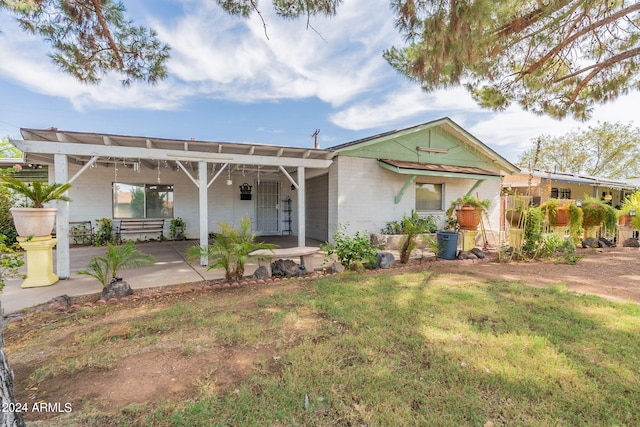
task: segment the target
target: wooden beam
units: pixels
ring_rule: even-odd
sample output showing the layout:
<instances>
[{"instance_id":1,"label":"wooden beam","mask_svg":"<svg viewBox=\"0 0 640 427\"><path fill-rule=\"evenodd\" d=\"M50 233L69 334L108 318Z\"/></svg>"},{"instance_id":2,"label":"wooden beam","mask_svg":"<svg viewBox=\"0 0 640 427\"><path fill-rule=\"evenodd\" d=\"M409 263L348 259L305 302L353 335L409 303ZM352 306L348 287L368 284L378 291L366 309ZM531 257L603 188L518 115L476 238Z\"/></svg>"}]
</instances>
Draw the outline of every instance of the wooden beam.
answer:
<instances>
[{"instance_id":1,"label":"wooden beam","mask_svg":"<svg viewBox=\"0 0 640 427\"><path fill-rule=\"evenodd\" d=\"M218 163L225 162L233 164L253 164L261 166L272 166L277 167L281 165L287 167L328 168L333 160L294 157L254 156L235 154L220 154L208 152L185 152L181 150L169 150L165 149L119 146L115 147L91 144L53 144L48 141L22 140L15 140L14 143L18 149L26 153L59 154L121 158L154 159L164 161L170 160L172 161L181 160L198 162L205 161Z\"/></svg>"}]
</instances>

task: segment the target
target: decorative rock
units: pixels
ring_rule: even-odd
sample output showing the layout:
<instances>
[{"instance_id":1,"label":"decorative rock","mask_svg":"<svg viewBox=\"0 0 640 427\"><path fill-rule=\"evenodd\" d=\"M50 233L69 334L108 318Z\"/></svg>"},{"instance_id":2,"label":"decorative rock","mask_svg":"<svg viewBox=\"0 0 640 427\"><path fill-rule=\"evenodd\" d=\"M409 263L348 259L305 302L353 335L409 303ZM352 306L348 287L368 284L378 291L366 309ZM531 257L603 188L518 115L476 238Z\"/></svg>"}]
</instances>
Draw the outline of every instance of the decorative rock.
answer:
<instances>
[{"instance_id":1,"label":"decorative rock","mask_svg":"<svg viewBox=\"0 0 640 427\"><path fill-rule=\"evenodd\" d=\"M471 260L478 259L478 258L473 252L467 251L461 251L458 256L458 259L463 260Z\"/></svg>"},{"instance_id":2,"label":"decorative rock","mask_svg":"<svg viewBox=\"0 0 640 427\"><path fill-rule=\"evenodd\" d=\"M107 300L107 304L116 304L118 301L118 299L116 298L111 298Z\"/></svg>"},{"instance_id":3,"label":"decorative rock","mask_svg":"<svg viewBox=\"0 0 640 427\"><path fill-rule=\"evenodd\" d=\"M107 304L107 302L103 299L98 299L100 300L96 301L95 305L98 306L102 306Z\"/></svg>"},{"instance_id":4,"label":"decorative rock","mask_svg":"<svg viewBox=\"0 0 640 427\"><path fill-rule=\"evenodd\" d=\"M281 277L295 277L304 274L302 267L293 261L288 259L278 259L271 264L272 276Z\"/></svg>"},{"instance_id":5,"label":"decorative rock","mask_svg":"<svg viewBox=\"0 0 640 427\"><path fill-rule=\"evenodd\" d=\"M103 288L101 298L106 301L112 298L118 298L131 295L134 293L130 286L127 282L121 279L113 279L107 286Z\"/></svg>"},{"instance_id":6,"label":"decorative rock","mask_svg":"<svg viewBox=\"0 0 640 427\"><path fill-rule=\"evenodd\" d=\"M591 237L588 238L582 241L582 247L585 248L599 248L603 247L603 243L598 240L598 239Z\"/></svg>"},{"instance_id":7,"label":"decorative rock","mask_svg":"<svg viewBox=\"0 0 640 427\"><path fill-rule=\"evenodd\" d=\"M393 254L389 252L381 252L376 254L376 260L377 258L376 264L377 268L386 269L390 268L394 265L395 258Z\"/></svg>"},{"instance_id":8,"label":"decorative rock","mask_svg":"<svg viewBox=\"0 0 640 427\"><path fill-rule=\"evenodd\" d=\"M479 259L484 259L486 256L484 252L478 248L474 248L469 252L471 252Z\"/></svg>"},{"instance_id":9,"label":"decorative rock","mask_svg":"<svg viewBox=\"0 0 640 427\"><path fill-rule=\"evenodd\" d=\"M623 247L633 247L637 248L640 247L640 242L638 239L634 238L627 238L623 243Z\"/></svg>"},{"instance_id":10,"label":"decorative rock","mask_svg":"<svg viewBox=\"0 0 640 427\"><path fill-rule=\"evenodd\" d=\"M70 306L69 310L73 312L73 311L77 311L81 306L78 304L74 304Z\"/></svg>"},{"instance_id":11,"label":"decorative rock","mask_svg":"<svg viewBox=\"0 0 640 427\"><path fill-rule=\"evenodd\" d=\"M601 237L598 239L601 244L601 247L615 247L616 245L616 243L603 237Z\"/></svg>"},{"instance_id":12,"label":"decorative rock","mask_svg":"<svg viewBox=\"0 0 640 427\"><path fill-rule=\"evenodd\" d=\"M52 299L47 303L37 309L36 308L36 312L47 311L47 310L56 311L61 307L62 307L64 311L68 310L71 305L71 298L66 295L61 295Z\"/></svg>"},{"instance_id":13,"label":"decorative rock","mask_svg":"<svg viewBox=\"0 0 640 427\"><path fill-rule=\"evenodd\" d=\"M255 271L252 277L253 278L257 280L261 280L259 279L265 280L269 278L269 274L268 270L266 266L259 266Z\"/></svg>"},{"instance_id":14,"label":"decorative rock","mask_svg":"<svg viewBox=\"0 0 640 427\"><path fill-rule=\"evenodd\" d=\"M83 304L83 306L88 307L93 307L94 305L94 304L90 302L87 302Z\"/></svg>"}]
</instances>

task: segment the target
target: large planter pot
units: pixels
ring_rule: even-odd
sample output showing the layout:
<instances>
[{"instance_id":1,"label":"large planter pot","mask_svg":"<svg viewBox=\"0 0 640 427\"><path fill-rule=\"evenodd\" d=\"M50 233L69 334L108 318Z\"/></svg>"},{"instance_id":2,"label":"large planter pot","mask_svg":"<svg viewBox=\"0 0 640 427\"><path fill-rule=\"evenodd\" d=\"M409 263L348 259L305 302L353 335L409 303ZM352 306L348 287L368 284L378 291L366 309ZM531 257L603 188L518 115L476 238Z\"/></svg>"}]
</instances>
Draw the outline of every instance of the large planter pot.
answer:
<instances>
[{"instance_id":1,"label":"large planter pot","mask_svg":"<svg viewBox=\"0 0 640 427\"><path fill-rule=\"evenodd\" d=\"M505 216L510 225L515 228L524 226L524 224L521 224L522 216L522 212L523 211L519 210L510 209L506 211Z\"/></svg>"},{"instance_id":2,"label":"large planter pot","mask_svg":"<svg viewBox=\"0 0 640 427\"><path fill-rule=\"evenodd\" d=\"M476 230L481 220L482 209L480 209L468 206L463 206L461 209L456 211L456 215L457 221L461 229L466 230Z\"/></svg>"},{"instance_id":3,"label":"large planter pot","mask_svg":"<svg viewBox=\"0 0 640 427\"><path fill-rule=\"evenodd\" d=\"M568 209L557 209L555 213L555 215L550 216L550 219L551 225L561 227L567 226L570 218Z\"/></svg>"},{"instance_id":4,"label":"large planter pot","mask_svg":"<svg viewBox=\"0 0 640 427\"><path fill-rule=\"evenodd\" d=\"M31 236L37 237L46 236L50 236L55 223L57 208L12 208L11 211L14 221L15 227L19 236L24 238Z\"/></svg>"}]
</instances>

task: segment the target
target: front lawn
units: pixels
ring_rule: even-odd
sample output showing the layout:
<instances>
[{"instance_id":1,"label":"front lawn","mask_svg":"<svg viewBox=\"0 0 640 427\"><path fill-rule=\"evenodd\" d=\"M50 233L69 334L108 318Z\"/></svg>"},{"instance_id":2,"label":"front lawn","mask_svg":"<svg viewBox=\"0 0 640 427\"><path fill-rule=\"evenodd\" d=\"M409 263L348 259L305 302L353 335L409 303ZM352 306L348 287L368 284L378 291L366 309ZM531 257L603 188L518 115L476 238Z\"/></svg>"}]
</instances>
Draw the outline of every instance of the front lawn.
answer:
<instances>
[{"instance_id":1,"label":"front lawn","mask_svg":"<svg viewBox=\"0 0 640 427\"><path fill-rule=\"evenodd\" d=\"M238 304L249 288L199 294L188 301L179 301L137 312L136 321L122 320L120 335L114 322L97 326L125 308L109 307L81 313L78 319L67 319L21 337L18 332L9 330L7 347L13 364L20 353L41 345L46 356L29 367L20 365L20 372L31 372L29 381L18 381L22 387L37 387L71 371L81 381L83 369L92 374L97 364L88 355L100 355L99 369L112 370L122 358L168 348L178 349L175 357L196 361L207 353L225 349L228 355L243 351L257 353L246 376L222 383L225 374L222 362L203 367L205 374L192 378L194 389L186 399L169 397L132 404L110 413L97 401L85 400L83 407L58 418L62 425L109 421L113 425L195 426L228 425L367 426L392 425L477 426L492 425L640 425L640 305L608 302L598 297L574 295L561 287L537 289L509 282L485 282L461 275L412 270L377 274L344 274L313 281L300 281L298 286L281 291L278 284L267 285L254 301ZM88 328L82 337L76 332L73 352L50 347L45 337L52 334L64 342L64 330L82 323Z\"/></svg>"}]
</instances>

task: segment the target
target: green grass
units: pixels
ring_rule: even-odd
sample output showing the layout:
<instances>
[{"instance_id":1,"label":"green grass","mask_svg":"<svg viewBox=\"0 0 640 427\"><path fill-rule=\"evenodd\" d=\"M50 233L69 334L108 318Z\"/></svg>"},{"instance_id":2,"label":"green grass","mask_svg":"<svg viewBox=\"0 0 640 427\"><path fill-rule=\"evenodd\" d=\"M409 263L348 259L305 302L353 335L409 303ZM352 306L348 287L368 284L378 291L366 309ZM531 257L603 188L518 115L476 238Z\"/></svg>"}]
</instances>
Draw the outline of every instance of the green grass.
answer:
<instances>
[{"instance_id":1,"label":"green grass","mask_svg":"<svg viewBox=\"0 0 640 427\"><path fill-rule=\"evenodd\" d=\"M233 305L206 300L182 303L148 313L129 323L129 330L116 334L106 326L95 327L76 339L79 354L96 353L96 346L107 338L101 360L61 359L69 373L91 364L104 365L126 353L128 347L175 345L184 357L192 357L202 347L272 345L278 357L259 356L249 379L226 389L215 386L215 366L205 378L193 378L199 390L190 401L166 401L145 405L131 405L110 420L118 425L189 426L325 426L348 425L482 426L490 420L496 425L523 426L640 426L640 305L612 303L598 297L575 295L562 286L542 290L504 281L483 282L463 275L435 275L427 271L365 275L348 273L317 281L298 292L275 292L257 302L254 309L234 309ZM314 320L301 330L291 327L310 317ZM50 366L37 372L38 379L54 368Z\"/></svg>"},{"instance_id":2,"label":"green grass","mask_svg":"<svg viewBox=\"0 0 640 427\"><path fill-rule=\"evenodd\" d=\"M144 420L148 425L258 425L434 425L438 426L483 425L489 420L498 425L640 425L640 308L633 304L615 304L596 297L574 295L559 287L543 290L506 282L478 283L460 276L439 277L424 273L398 275L382 274L374 276L348 275L318 281L308 295L277 295L260 303L263 308L290 307L295 303L310 307L323 318L318 327L282 353L278 361L262 360L256 374L237 389L211 395L183 405L178 403L159 409ZM279 314L271 319L283 321L286 316ZM251 327L252 318L246 318L247 327Z\"/></svg>"}]
</instances>

